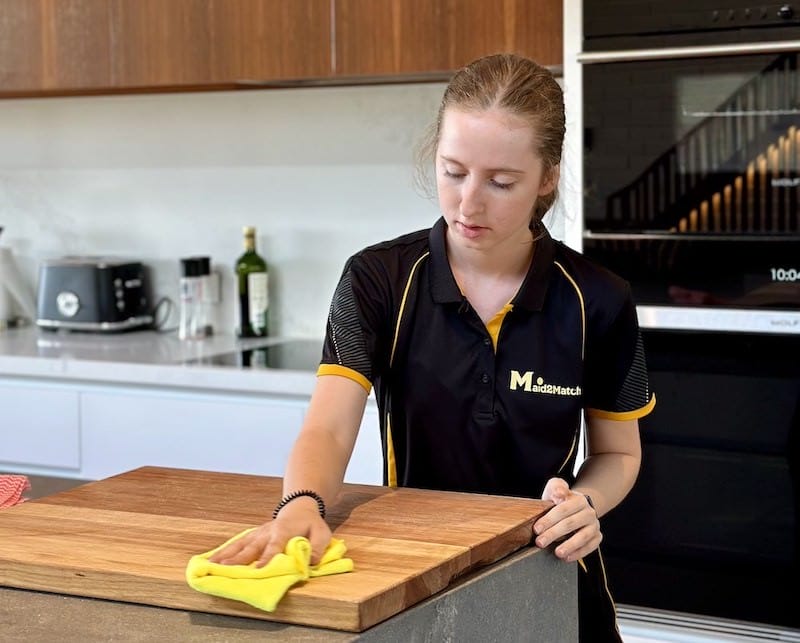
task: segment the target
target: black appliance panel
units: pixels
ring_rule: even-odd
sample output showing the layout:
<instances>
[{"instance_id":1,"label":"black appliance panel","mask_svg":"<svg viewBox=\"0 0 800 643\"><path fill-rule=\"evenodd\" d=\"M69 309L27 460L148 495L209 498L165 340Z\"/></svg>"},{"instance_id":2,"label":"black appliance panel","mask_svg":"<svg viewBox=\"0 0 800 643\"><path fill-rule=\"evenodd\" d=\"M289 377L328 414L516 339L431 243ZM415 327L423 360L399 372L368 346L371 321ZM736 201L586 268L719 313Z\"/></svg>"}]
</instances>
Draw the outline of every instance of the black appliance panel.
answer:
<instances>
[{"instance_id":1,"label":"black appliance panel","mask_svg":"<svg viewBox=\"0 0 800 643\"><path fill-rule=\"evenodd\" d=\"M800 537L800 360L800 338L783 336L643 331L651 382L658 401L652 414L640 420L644 457L639 479L629 497L602 519L607 572L614 598L621 603L797 627L800 620L793 598L798 592Z\"/></svg>"},{"instance_id":2,"label":"black appliance panel","mask_svg":"<svg viewBox=\"0 0 800 643\"><path fill-rule=\"evenodd\" d=\"M800 51L780 53L629 61L584 65L584 82L584 253L630 281L638 304L763 309L800 309Z\"/></svg>"},{"instance_id":3,"label":"black appliance panel","mask_svg":"<svg viewBox=\"0 0 800 643\"><path fill-rule=\"evenodd\" d=\"M595 232L671 232L706 234L798 235L797 204L800 181L797 156L797 131L800 126L800 52L788 51L782 53L628 61L589 65L584 67L584 149L585 187L584 216L588 230Z\"/></svg>"},{"instance_id":4,"label":"black appliance panel","mask_svg":"<svg viewBox=\"0 0 800 643\"><path fill-rule=\"evenodd\" d=\"M584 50L588 52L682 46L770 41L778 34L784 39L795 38L800 32L800 2L754 2L750 0L726 0L722 3L705 0L657 0L645 2L641 0L583 0L584 26Z\"/></svg>"},{"instance_id":5,"label":"black appliance panel","mask_svg":"<svg viewBox=\"0 0 800 643\"><path fill-rule=\"evenodd\" d=\"M640 304L701 307L720 307L738 309L800 310L800 239L763 239L743 237L716 238L707 236L649 236L643 234L616 238L584 236L584 254L631 282L635 300Z\"/></svg>"}]
</instances>

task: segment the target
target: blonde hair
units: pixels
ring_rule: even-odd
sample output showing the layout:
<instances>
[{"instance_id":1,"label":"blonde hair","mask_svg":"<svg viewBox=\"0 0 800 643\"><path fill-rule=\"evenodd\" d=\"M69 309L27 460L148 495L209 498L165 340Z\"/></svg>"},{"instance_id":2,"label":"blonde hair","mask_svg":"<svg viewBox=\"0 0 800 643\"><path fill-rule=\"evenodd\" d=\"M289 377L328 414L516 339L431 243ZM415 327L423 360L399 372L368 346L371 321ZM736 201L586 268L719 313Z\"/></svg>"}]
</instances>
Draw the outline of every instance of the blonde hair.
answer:
<instances>
[{"instance_id":1,"label":"blonde hair","mask_svg":"<svg viewBox=\"0 0 800 643\"><path fill-rule=\"evenodd\" d=\"M544 161L545 176L549 176L560 163L565 131L565 118L563 92L551 71L527 58L513 54L494 54L477 59L461 69L454 75L445 89L436 119L417 149L417 182L425 186L429 185L428 171L434 160L439 141L444 114L448 108L478 112L499 108L527 120L537 136L536 151ZM557 198L557 188L538 199L532 213L531 227L537 227Z\"/></svg>"}]
</instances>

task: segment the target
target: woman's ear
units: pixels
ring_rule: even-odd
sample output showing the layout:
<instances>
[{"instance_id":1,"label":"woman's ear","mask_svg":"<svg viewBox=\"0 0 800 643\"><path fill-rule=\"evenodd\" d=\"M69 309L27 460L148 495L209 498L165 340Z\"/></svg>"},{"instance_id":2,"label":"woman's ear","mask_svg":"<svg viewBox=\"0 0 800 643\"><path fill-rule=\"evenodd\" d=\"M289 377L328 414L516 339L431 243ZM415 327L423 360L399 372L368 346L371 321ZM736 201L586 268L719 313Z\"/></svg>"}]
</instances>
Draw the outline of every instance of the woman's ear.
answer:
<instances>
[{"instance_id":1,"label":"woman's ear","mask_svg":"<svg viewBox=\"0 0 800 643\"><path fill-rule=\"evenodd\" d=\"M545 171L539 188L538 195L543 196L549 194L555 190L558 184L560 176L560 164L558 164Z\"/></svg>"}]
</instances>

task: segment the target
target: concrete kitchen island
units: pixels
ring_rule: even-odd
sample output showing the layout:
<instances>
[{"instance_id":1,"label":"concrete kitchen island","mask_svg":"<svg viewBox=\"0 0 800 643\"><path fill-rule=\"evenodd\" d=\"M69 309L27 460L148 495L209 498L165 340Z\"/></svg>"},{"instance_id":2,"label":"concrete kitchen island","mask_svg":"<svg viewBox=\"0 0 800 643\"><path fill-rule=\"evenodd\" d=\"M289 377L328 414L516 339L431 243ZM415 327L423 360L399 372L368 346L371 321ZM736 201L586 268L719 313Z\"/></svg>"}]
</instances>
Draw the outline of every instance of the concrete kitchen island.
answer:
<instances>
[{"instance_id":1,"label":"concrete kitchen island","mask_svg":"<svg viewBox=\"0 0 800 643\"><path fill-rule=\"evenodd\" d=\"M281 494L278 478L145 467L0 511L0 616L4 641L58 640L62 641L239 640L342 641L577 641L577 565L559 562L550 551L529 547L532 523L553 505L541 500L347 484L326 518L336 536L344 540L356 568L352 572L310 579L292 586L271 614L241 602L212 596L188 588L183 572L190 557L216 546L233 534L263 521L263 505L272 505Z\"/></svg>"}]
</instances>

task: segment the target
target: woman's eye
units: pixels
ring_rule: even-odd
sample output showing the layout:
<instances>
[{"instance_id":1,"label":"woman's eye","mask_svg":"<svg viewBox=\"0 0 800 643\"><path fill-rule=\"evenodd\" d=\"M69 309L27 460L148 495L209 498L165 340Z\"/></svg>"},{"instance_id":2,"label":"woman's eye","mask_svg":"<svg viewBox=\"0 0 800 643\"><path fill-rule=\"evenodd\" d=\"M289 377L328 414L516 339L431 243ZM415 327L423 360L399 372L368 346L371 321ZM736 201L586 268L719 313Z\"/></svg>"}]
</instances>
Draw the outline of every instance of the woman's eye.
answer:
<instances>
[{"instance_id":1,"label":"woman's eye","mask_svg":"<svg viewBox=\"0 0 800 643\"><path fill-rule=\"evenodd\" d=\"M489 179L489 184L493 187L502 190L510 190L514 185L513 181L508 183L499 181L495 179ZM444 176L451 179L462 179L466 176L466 172L456 171L451 171L445 168L442 171Z\"/></svg>"},{"instance_id":2,"label":"woman's eye","mask_svg":"<svg viewBox=\"0 0 800 643\"><path fill-rule=\"evenodd\" d=\"M505 183L497 181L493 179L490 182L493 186L499 189L506 190L512 189L513 183Z\"/></svg>"}]
</instances>

